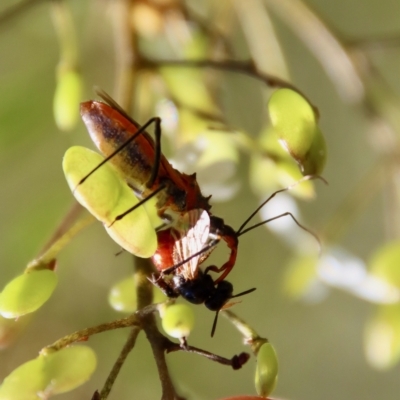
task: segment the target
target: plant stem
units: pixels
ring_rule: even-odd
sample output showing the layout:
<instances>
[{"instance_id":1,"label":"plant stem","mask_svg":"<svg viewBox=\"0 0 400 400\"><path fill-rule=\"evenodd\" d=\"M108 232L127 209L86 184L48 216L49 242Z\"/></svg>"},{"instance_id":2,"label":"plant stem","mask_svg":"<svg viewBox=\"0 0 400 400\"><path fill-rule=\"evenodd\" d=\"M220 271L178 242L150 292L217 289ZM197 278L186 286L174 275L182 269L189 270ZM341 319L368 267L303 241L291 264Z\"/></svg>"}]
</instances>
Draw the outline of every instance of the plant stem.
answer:
<instances>
[{"instance_id":1,"label":"plant stem","mask_svg":"<svg viewBox=\"0 0 400 400\"><path fill-rule=\"evenodd\" d=\"M90 214L74 223L72 226L69 226L69 219L71 215L69 212L66 217L50 241L46 246L46 250L37 258L29 262L29 263L25 271L30 270L51 269L58 254L69 242L69 241L83 229L95 221L96 219ZM75 210L71 210L76 218Z\"/></svg>"},{"instance_id":2,"label":"plant stem","mask_svg":"<svg viewBox=\"0 0 400 400\"><path fill-rule=\"evenodd\" d=\"M136 342L137 337L140 331L140 327L133 327L127 340L119 356L114 364L112 369L100 393L100 399L105 400L108 396L119 373L127 357L133 348Z\"/></svg>"},{"instance_id":3,"label":"plant stem","mask_svg":"<svg viewBox=\"0 0 400 400\"><path fill-rule=\"evenodd\" d=\"M45 353L53 351L57 351L73 343L88 340L89 337L95 334L111 330L128 327L136 325L139 326L138 320L137 316L134 314L128 317L99 325L81 330L65 336L52 344L52 345L45 347L40 351Z\"/></svg>"}]
</instances>

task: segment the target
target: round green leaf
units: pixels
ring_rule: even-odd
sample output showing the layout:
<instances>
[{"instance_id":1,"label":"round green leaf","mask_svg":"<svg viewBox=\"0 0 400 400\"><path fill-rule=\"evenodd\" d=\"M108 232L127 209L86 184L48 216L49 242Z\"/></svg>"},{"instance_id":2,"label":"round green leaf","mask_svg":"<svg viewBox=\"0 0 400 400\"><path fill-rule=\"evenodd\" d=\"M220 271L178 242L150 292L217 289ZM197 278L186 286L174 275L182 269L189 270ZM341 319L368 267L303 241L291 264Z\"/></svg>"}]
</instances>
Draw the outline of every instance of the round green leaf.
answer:
<instances>
[{"instance_id":1,"label":"round green leaf","mask_svg":"<svg viewBox=\"0 0 400 400\"><path fill-rule=\"evenodd\" d=\"M397 364L400 358L400 304L395 304L393 305L381 305L376 313L366 326L364 344L366 357L371 366L383 370L391 368L396 364Z\"/></svg>"},{"instance_id":2,"label":"round green leaf","mask_svg":"<svg viewBox=\"0 0 400 400\"><path fill-rule=\"evenodd\" d=\"M125 184L121 189L120 196L116 205L110 214L111 223L105 222L105 228L109 235L123 248L136 256L145 258L150 257L154 254L157 248L157 237L153 226L145 207L141 207L128 214L118 221L114 221L117 216L125 212L139 202L133 194L132 190Z\"/></svg>"},{"instance_id":3,"label":"round green leaf","mask_svg":"<svg viewBox=\"0 0 400 400\"><path fill-rule=\"evenodd\" d=\"M386 244L379 248L372 256L369 264L371 273L376 276L399 288L400 286L400 241L396 240Z\"/></svg>"},{"instance_id":4,"label":"round green leaf","mask_svg":"<svg viewBox=\"0 0 400 400\"><path fill-rule=\"evenodd\" d=\"M124 184L119 177L110 163L103 165L84 182L78 186L79 181L101 163L104 159L101 155L89 149L79 146L75 146L68 149L64 155L63 164L64 173L68 183L77 201L99 220L104 221L117 203L121 191Z\"/></svg>"},{"instance_id":5,"label":"round green leaf","mask_svg":"<svg viewBox=\"0 0 400 400\"><path fill-rule=\"evenodd\" d=\"M41 400L40 393L45 389L47 382L43 373L44 362L39 357L23 364L9 374L4 380L0 388L0 400Z\"/></svg>"},{"instance_id":6,"label":"round green leaf","mask_svg":"<svg viewBox=\"0 0 400 400\"><path fill-rule=\"evenodd\" d=\"M297 160L301 171L303 175L320 175L322 172L326 162L327 155L327 151L325 139L322 133L317 126L315 133L314 139L309 151L307 152L306 156L301 159Z\"/></svg>"},{"instance_id":7,"label":"round green leaf","mask_svg":"<svg viewBox=\"0 0 400 400\"><path fill-rule=\"evenodd\" d=\"M90 347L84 346L72 346L55 352L40 356L39 359L43 359L44 363L44 376L46 377L48 384L45 390L47 394L58 394L70 391L81 385L89 379L94 371L97 364L96 355Z\"/></svg>"},{"instance_id":8,"label":"round green leaf","mask_svg":"<svg viewBox=\"0 0 400 400\"><path fill-rule=\"evenodd\" d=\"M256 389L257 393L261 396L267 397L274 389L276 385L277 381L278 371L278 362L277 357L275 351L273 347L270 343L264 343L260 348L257 354L257 363L255 381Z\"/></svg>"},{"instance_id":9,"label":"round green leaf","mask_svg":"<svg viewBox=\"0 0 400 400\"><path fill-rule=\"evenodd\" d=\"M60 69L57 78L57 84L53 102L53 108L54 116L57 126L62 130L67 131L74 128L79 118L79 103L81 99L82 85L81 75L76 71L72 69Z\"/></svg>"},{"instance_id":10,"label":"round green leaf","mask_svg":"<svg viewBox=\"0 0 400 400\"><path fill-rule=\"evenodd\" d=\"M292 162L287 162L283 161L275 162L270 159L256 155L250 159L249 175L250 184L253 190L263 199L265 199L275 191L286 187L301 179L302 175L299 170L296 164ZM315 191L313 182L309 180L301 183L290 190L290 194L297 198L310 199L315 197Z\"/></svg>"},{"instance_id":11,"label":"round green leaf","mask_svg":"<svg viewBox=\"0 0 400 400\"><path fill-rule=\"evenodd\" d=\"M165 332L170 336L176 338L180 338L187 337L190 333L194 326L194 316L193 311L191 307L185 304L173 304L168 306L167 306L162 317L162 326Z\"/></svg>"},{"instance_id":12,"label":"round green leaf","mask_svg":"<svg viewBox=\"0 0 400 400\"><path fill-rule=\"evenodd\" d=\"M257 142L260 152L252 156L250 162L250 184L255 192L264 197L279 189L286 187L301 179L303 175L299 170L298 162L291 157L282 147L279 143L279 137L276 129L269 126L262 129ZM314 183L310 180L304 182L300 185L295 186L290 193L296 197L308 199L315 197Z\"/></svg>"},{"instance_id":13,"label":"round green leaf","mask_svg":"<svg viewBox=\"0 0 400 400\"><path fill-rule=\"evenodd\" d=\"M111 306L117 311L129 313L136 311L137 307L137 300L136 302L137 293L133 275L129 277L124 279L113 285L109 293L108 300Z\"/></svg>"},{"instance_id":14,"label":"round green leaf","mask_svg":"<svg viewBox=\"0 0 400 400\"><path fill-rule=\"evenodd\" d=\"M57 284L57 276L53 271L47 270L41 270L39 271L31 271L23 274L17 277L8 283L0 295L0 314L6 318L17 318L28 313L35 311L39 308L49 299Z\"/></svg>"},{"instance_id":15,"label":"round green leaf","mask_svg":"<svg viewBox=\"0 0 400 400\"><path fill-rule=\"evenodd\" d=\"M64 173L76 199L98 219L103 222L108 233L120 246L129 252L140 257L149 257L153 255L157 247L157 237L153 226L145 207L140 207L127 215L119 221L115 221L116 217L136 205L139 201L123 179L119 175L110 163L104 164L82 183L78 185L79 181L100 164L104 159L101 155L83 147L76 146L69 149L64 156L63 165Z\"/></svg>"},{"instance_id":16,"label":"round green leaf","mask_svg":"<svg viewBox=\"0 0 400 400\"><path fill-rule=\"evenodd\" d=\"M285 88L277 90L273 93L269 101L268 107L272 126L276 129L282 145L294 159L300 159L304 157L310 149L315 137L315 131L317 126L315 114L313 109L306 99L305 99L298 93L290 89Z\"/></svg>"}]
</instances>

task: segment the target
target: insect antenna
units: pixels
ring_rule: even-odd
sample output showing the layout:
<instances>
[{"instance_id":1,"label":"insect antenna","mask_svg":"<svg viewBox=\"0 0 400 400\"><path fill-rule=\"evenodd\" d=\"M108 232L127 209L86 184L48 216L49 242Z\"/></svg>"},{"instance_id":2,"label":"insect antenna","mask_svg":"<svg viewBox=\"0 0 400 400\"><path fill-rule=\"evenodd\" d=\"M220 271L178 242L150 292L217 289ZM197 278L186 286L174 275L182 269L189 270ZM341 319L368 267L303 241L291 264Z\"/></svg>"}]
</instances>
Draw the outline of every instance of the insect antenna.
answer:
<instances>
[{"instance_id":1,"label":"insect antenna","mask_svg":"<svg viewBox=\"0 0 400 400\"><path fill-rule=\"evenodd\" d=\"M217 310L215 315L212 327L211 333L211 337L213 337L215 333L216 328L219 314L220 310ZM248 294L256 290L256 288L252 288L235 295L234 295L229 298L230 299L243 296L244 295Z\"/></svg>"},{"instance_id":2,"label":"insect antenna","mask_svg":"<svg viewBox=\"0 0 400 400\"><path fill-rule=\"evenodd\" d=\"M239 236L244 233L243 230L250 221L258 212L262 208L273 198L278 194L282 192L288 191L292 189L301 183L305 181L316 179L320 179L327 184L327 181L323 177L316 175L307 175L302 178L294 183L282 189L278 190L273 193L263 202L262 202L260 206L255 209L250 215L242 224L236 232L238 237ZM254 225L254 227L264 224L267 221L263 221L265 222ZM271 218L271 221L280 217ZM245 232L252 230L248 228ZM296 224L300 225L299 223Z\"/></svg>"},{"instance_id":3,"label":"insect antenna","mask_svg":"<svg viewBox=\"0 0 400 400\"><path fill-rule=\"evenodd\" d=\"M213 322L211 333L211 337L213 337L214 336L217 324L219 312L221 310L217 310L215 314L215 316Z\"/></svg>"},{"instance_id":4,"label":"insect antenna","mask_svg":"<svg viewBox=\"0 0 400 400\"><path fill-rule=\"evenodd\" d=\"M268 223L272 221L286 216L290 216L296 224L297 225L316 239L319 248L319 252L321 252L322 245L318 235L311 230L300 223L294 216L291 212L286 212L276 216L260 222L241 231L237 236L240 236L260 226Z\"/></svg>"},{"instance_id":5,"label":"insect antenna","mask_svg":"<svg viewBox=\"0 0 400 400\"><path fill-rule=\"evenodd\" d=\"M308 233L316 239L319 248L319 252L321 252L321 243L318 235L300 223L294 216L291 212L286 212L255 224L245 229L246 226L250 221L258 212L261 208L265 206L268 202L278 194L292 189L301 183L305 181L314 179L318 179L322 180L326 184L328 184L326 180L322 177L317 175L307 175L301 179L285 188L278 190L273 193L258 207L250 215L242 224L236 232L237 237L238 237L260 226L268 223L272 221L286 216L290 216L293 220L300 228Z\"/></svg>"}]
</instances>

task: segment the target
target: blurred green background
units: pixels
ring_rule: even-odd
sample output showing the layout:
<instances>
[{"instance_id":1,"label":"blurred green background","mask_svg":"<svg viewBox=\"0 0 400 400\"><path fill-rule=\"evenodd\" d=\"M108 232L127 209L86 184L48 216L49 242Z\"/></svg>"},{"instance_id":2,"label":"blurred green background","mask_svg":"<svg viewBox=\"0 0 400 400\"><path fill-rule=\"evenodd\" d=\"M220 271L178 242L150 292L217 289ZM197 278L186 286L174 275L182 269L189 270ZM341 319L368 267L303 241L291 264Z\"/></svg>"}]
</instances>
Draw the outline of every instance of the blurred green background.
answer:
<instances>
[{"instance_id":1,"label":"blurred green background","mask_svg":"<svg viewBox=\"0 0 400 400\"><path fill-rule=\"evenodd\" d=\"M1 180L0 239L1 287L17 275L38 252L73 201L62 172L61 163L64 152L72 145L93 146L81 122L71 133L60 133L53 119L52 104L55 87L55 71L59 58L58 42L51 19L49 1L37 1L35 5L13 17L0 21L0 176ZM296 302L284 295L282 289L285 267L290 258L288 247L266 229L259 229L241 238L237 264L229 276L238 292L257 285L257 291L235 306L235 311L276 347L280 364L280 372L275 397L295 400L340 399L399 399L399 365L387 371L378 371L367 364L363 349L364 327L375 306L343 291L333 289L320 301ZM119 249L107 235L100 224L95 224L79 234L61 254L58 261L59 286L49 302L33 316L32 320L13 345L0 352L0 379L4 377L20 364L36 356L41 348L73 331L121 317L108 306L107 296L110 285L126 276L132 269L131 257L126 253L115 257ZM369 136L370 122L362 107L344 102L320 65L300 40L280 21L273 17L286 56L293 81L320 110L320 125L328 143L328 161L324 174L330 185L316 184L317 196L313 202L301 204L302 222L317 231L376 164L378 155ZM71 5L79 44L81 72L85 83L84 99L94 98L91 88L96 85L112 92L115 60L108 11L109 1L67 1ZM347 40L400 35L400 2L388 0L307 0L307 4ZM254 359L238 372L192 355L175 353L167 357L174 380L181 394L191 399L215 399L229 395L254 392ZM229 74L223 78L222 101L230 124L254 134L261 126L263 109L259 82L248 77ZM141 335L109 399L151 399L161 397L157 374L148 344ZM385 242L385 195L372 189L373 199L347 229L339 244L365 261L377 247ZM196 307L196 326L189 343L227 357L245 351L240 336L225 319L221 317L215 338L209 338L213 315L203 307ZM92 380L76 391L59 396L60 399L89 399L95 389L101 387L128 333L121 330L94 336L88 343L98 354L98 368ZM258 204L247 183L248 158L243 156L238 173L243 182L238 195L228 202L213 204L213 212L237 228ZM375 63L397 97L400 89L400 45L377 48L373 55ZM16 1L2 0L0 11L14 5ZM244 48L242 35L237 34L238 49ZM200 1L198 6L207 9L207 2ZM237 58L247 58L245 50ZM226 250L217 256L222 260Z\"/></svg>"}]
</instances>

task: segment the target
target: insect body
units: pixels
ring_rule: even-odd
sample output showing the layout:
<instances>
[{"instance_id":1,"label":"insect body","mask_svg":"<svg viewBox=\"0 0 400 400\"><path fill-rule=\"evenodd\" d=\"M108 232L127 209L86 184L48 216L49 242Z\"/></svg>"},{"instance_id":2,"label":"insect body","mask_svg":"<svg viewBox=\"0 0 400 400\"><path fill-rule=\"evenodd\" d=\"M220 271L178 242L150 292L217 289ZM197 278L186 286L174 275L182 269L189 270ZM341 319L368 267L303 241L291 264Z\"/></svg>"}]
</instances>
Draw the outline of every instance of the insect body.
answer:
<instances>
[{"instance_id":1,"label":"insect body","mask_svg":"<svg viewBox=\"0 0 400 400\"><path fill-rule=\"evenodd\" d=\"M110 98L106 97L110 105L102 102L92 101L81 103L81 116L94 143L105 157L105 161L84 178L81 183L93 173L105 162L110 161L121 173L129 186L133 189L139 198L145 199L157 195L157 206L159 215L168 219L167 212L176 213L185 212L195 208L200 208L206 210L210 210L209 198L203 196L197 183L195 174L189 175L180 172L173 168L160 150L160 139L161 131L159 118L153 118L145 126L141 127L131 118ZM155 142L144 129L152 123L155 123Z\"/></svg>"},{"instance_id":2,"label":"insect body","mask_svg":"<svg viewBox=\"0 0 400 400\"><path fill-rule=\"evenodd\" d=\"M230 282L219 278L215 282L209 273L210 270L217 271L213 267L209 267L203 272L200 268L200 264L204 262L220 239L210 231L210 223L212 218L207 211L199 209L188 211L179 221L179 225L158 232L159 246L152 258L153 262L160 274L154 274L151 280L158 287L169 297L176 297L180 295L188 301L194 304L200 304L204 303L207 308L216 313L211 335L212 337L215 331L218 313L227 303L231 299L252 292L254 288L233 296L233 286ZM172 275L169 280L164 277L168 274ZM172 269L164 267L168 265L173 265Z\"/></svg>"},{"instance_id":3,"label":"insect body","mask_svg":"<svg viewBox=\"0 0 400 400\"><path fill-rule=\"evenodd\" d=\"M289 215L299 227L315 237L319 245L319 239L314 233L299 223L295 217L289 211L247 227L246 226L261 208L280 192L286 191L303 181L315 177L307 176L290 186L275 192L264 201L242 224L237 231L225 223L223 219L213 216L209 212L202 210L193 210L187 214L187 224L176 231L172 228L158 233L161 238L158 249L152 259L160 274L153 276L152 282L159 287L168 297L176 297L180 295L190 302L197 304L204 303L207 308L216 312L211 335L214 335L219 311L227 306L229 300L249 293L255 290L254 288L245 291L233 296L233 285L225 279L235 264L240 236L260 226L272 221ZM228 260L220 267L213 265L206 267L203 273L199 265L204 262L217 243L222 240L226 242L231 251ZM214 281L210 274L210 271L221 273ZM173 275L172 281L167 281L163 278L167 275ZM167 266L173 264L171 268Z\"/></svg>"}]
</instances>

